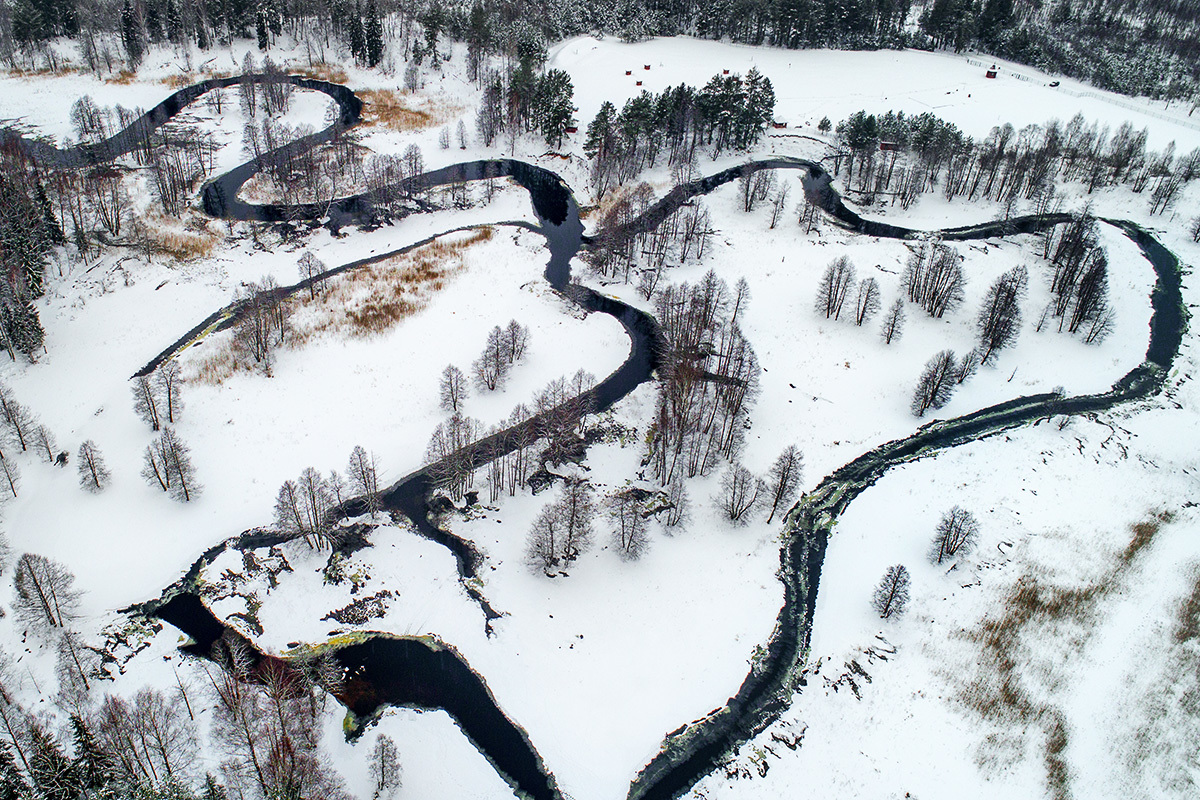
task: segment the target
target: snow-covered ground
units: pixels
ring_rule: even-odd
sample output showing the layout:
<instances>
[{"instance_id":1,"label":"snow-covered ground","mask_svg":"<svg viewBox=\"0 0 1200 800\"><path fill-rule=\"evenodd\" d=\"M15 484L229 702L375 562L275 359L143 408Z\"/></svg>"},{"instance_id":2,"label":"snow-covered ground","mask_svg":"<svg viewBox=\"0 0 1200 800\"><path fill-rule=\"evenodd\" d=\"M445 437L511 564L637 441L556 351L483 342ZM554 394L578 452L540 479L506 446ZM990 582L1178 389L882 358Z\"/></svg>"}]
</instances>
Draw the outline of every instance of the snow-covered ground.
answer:
<instances>
[{"instance_id":1,"label":"snow-covered ground","mask_svg":"<svg viewBox=\"0 0 1200 800\"><path fill-rule=\"evenodd\" d=\"M982 140L994 126L1010 123L1016 128L1057 118L1065 122L1077 113L1115 127L1128 120L1138 129L1149 127L1148 147L1159 150L1173 139L1182 153L1200 144L1200 121L1181 109L1100 90L1072 79L1045 74L1029 67L999 62L1004 68L998 79L986 79L984 68L971 63L985 57L914 51L871 51L787 50L724 43L681 37L628 44L612 38L577 37L552 47L549 65L570 72L575 85L579 119L586 125L606 99L618 107L643 90L657 93L682 82L698 87L723 70L744 75L753 67L771 80L777 97L775 119L788 124L788 133L816 134L817 123L826 116L835 123L862 109L872 114L895 110L911 115L929 112L957 125L964 132ZM1048 86L1057 79L1061 87Z\"/></svg>"},{"instance_id":2,"label":"snow-covered ground","mask_svg":"<svg viewBox=\"0 0 1200 800\"><path fill-rule=\"evenodd\" d=\"M1029 797L1045 793L1045 726L1060 714L1068 731L1065 759L1074 796L1177 796L1151 780L1180 767L1162 743L1182 728L1148 718L1153 699L1169 691L1174 606L1196 580L1195 443L1199 429L1190 340L1169 408L1157 400L1093 420L1021 430L897 469L853 503L830 544L814 624L809 684L784 719L743 751L739 761L754 776L765 757L766 779L729 781L719 772L697 788L706 796L791 795ZM257 247L245 231L195 262L145 261L131 249L85 265L62 260L39 307L48 349L35 365L5 364L0 377L71 450L94 438L115 474L112 489L94 497L75 488L75 474L22 456L22 494L4 509L4 531L15 552L38 552L67 564L85 593L83 629L95 632L120 606L155 596L211 544L270 519L277 487L307 466L341 470L356 443L378 452L387 482L418 468L437 421L437 375L448 362L467 370L491 327L514 318L531 327L531 349L501 392L472 395L465 411L491 425L550 380L583 367L602 377L622 363L629 345L617 322L600 314L582 318L540 278L548 254L538 236L506 227L464 252L464 265L421 311L386 333L366 339L317 338L281 353L271 377L241 372L219 386L189 385L179 434L192 448L204 493L195 504L175 504L137 476L151 432L132 413L127 378L176 337L232 298L240 284L270 274L290 284L305 250L334 266L463 225L533 218L525 192L510 186L488 206L416 216L373 232L315 233L298 247L265 236ZM504 616L488 639L479 608L464 595L448 552L400 528L381 528L347 566L361 582L356 593L322 582L323 555L283 548L295 571L261 599L259 644L275 653L349 628L321 616L376 591L391 591L387 614L364 627L404 634L435 633L485 676L501 707L525 730L564 790L579 799L621 796L668 732L722 704L738 687L779 608L777 523L731 528L711 510L716 475L689 486L696 513L686 532L670 537L655 528L650 552L639 562L623 563L608 545L607 522L597 524L597 546L561 580L532 575L523 564L524 532L557 491L508 498L445 523L486 552L481 591ZM743 326L765 369L743 461L762 474L783 446L794 443L806 454L805 489L867 449L915 428L907 403L923 363L939 349L970 350L979 303L994 277L1020 263L1030 270L1030 292L1019 342L966 384L937 416L953 417L1009 398L1062 386L1070 394L1101 391L1143 359L1153 273L1126 236L1103 227L1117 327L1099 348L1032 327L1048 297L1048 274L1035 236L959 244L968 279L964 306L938 321L909 306L903 338L889 347L880 342L877 317L862 328L823 319L812 308L824 266L842 254L881 283L885 308L897 294L909 245L822 229L805 236L790 214L772 231L766 206L746 215L730 185L705 198L717 232L706 260L670 272L670 281L695 280L711 267L731 285L744 276L753 294ZM619 104L638 91L756 66L776 84L778 118L803 131L859 110L933 111L978 137L999 123L1025 124L1073 115L1150 127L1150 147L1200 145L1196 126L1159 119L1162 107L1099 92L1083 98L1032 81L983 78L981 69L948 54L781 51L683 39L631 44L580 38L553 47L550 65L571 72L582 126L606 98ZM414 796L506 797L512 792L441 712L389 711L358 745L344 744L331 708L326 741L355 793L367 794L365 755L378 729L400 743L407 791ZM1034 619L1020 630L1021 680L1045 714L1030 722L983 719L962 700L984 657L972 632L1003 616L1011 589L1026 574L1053 586L1110 585L1081 620ZM102 105L151 106L172 91L157 79L173 70L153 57L137 82L111 85L87 76L0 78L0 118L13 118L67 141L70 100L87 93ZM594 445L582 467L599 487L618 487L636 476L655 391L646 385L621 404L611 419L639 430L630 440ZM926 565L925 549L939 514L955 503L975 511L984 529L978 552L950 573ZM200 676L198 665L174 652L178 634L168 627L111 688L123 692ZM1193 185L1173 216L1145 221L1145 199L1118 188L1095 195L1097 212L1170 226L1163 240L1191 264L1200 250L1181 235L1181 222L1197 208ZM380 153L420 144L429 168L489 154L479 147L440 149L433 126L413 131L364 128L362 143ZM445 110L444 124L471 123L479 99L457 60L413 99ZM913 608L903 620L881 624L867 601L884 567L898 561L914 572ZM997 208L926 198L908 211L881 209L891 221L938 227L994 218ZM31 704L47 698L54 660L20 639L9 614L0 624ZM241 116L232 89L220 120L199 103L191 117L219 135L221 169L241 161ZM1175 514L1137 557L1118 568L1132 525L1162 511ZM322 127L327 97L301 91L285 121ZM585 201L589 191L579 162L545 159ZM348 68L353 88L395 88L394 77ZM1161 754L1138 766L1120 753L1133 736ZM842 677L853 658L865 669L857 700ZM516 143L517 157L540 159L545 146L530 139ZM804 730L803 744L794 752L769 736ZM218 614L247 611L243 599L215 601ZM603 290L644 305L631 286L606 285ZM240 559L227 554L208 573L240 568ZM661 196L669 177L662 171L645 176ZM706 173L739 161L739 155L700 167ZM794 145L766 138L760 153ZM231 71L242 51L211 66ZM220 337L184 357L199 359Z\"/></svg>"}]
</instances>

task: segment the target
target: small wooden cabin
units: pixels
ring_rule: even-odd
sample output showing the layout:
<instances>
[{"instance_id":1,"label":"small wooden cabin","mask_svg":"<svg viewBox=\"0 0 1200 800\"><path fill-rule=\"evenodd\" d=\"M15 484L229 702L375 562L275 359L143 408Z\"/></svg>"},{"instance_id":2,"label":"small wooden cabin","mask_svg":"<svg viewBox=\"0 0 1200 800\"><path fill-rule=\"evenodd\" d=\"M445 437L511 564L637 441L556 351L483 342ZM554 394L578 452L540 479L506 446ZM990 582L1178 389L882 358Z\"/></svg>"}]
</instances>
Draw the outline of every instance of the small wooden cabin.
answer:
<instances>
[{"instance_id":1,"label":"small wooden cabin","mask_svg":"<svg viewBox=\"0 0 1200 800\"><path fill-rule=\"evenodd\" d=\"M880 141L879 146L879 150L882 152L894 152L900 150L900 145L896 142Z\"/></svg>"},{"instance_id":2,"label":"small wooden cabin","mask_svg":"<svg viewBox=\"0 0 1200 800\"><path fill-rule=\"evenodd\" d=\"M997 78L997 70L995 65L994 65L985 72L985 77L989 79L993 79Z\"/></svg>"},{"instance_id":3,"label":"small wooden cabin","mask_svg":"<svg viewBox=\"0 0 1200 800\"><path fill-rule=\"evenodd\" d=\"M772 125L774 129L785 129L788 127L788 123L785 121L773 121Z\"/></svg>"},{"instance_id":4,"label":"small wooden cabin","mask_svg":"<svg viewBox=\"0 0 1200 800\"><path fill-rule=\"evenodd\" d=\"M651 65L649 64L645 64L644 66L644 70L648 71L651 69Z\"/></svg>"}]
</instances>

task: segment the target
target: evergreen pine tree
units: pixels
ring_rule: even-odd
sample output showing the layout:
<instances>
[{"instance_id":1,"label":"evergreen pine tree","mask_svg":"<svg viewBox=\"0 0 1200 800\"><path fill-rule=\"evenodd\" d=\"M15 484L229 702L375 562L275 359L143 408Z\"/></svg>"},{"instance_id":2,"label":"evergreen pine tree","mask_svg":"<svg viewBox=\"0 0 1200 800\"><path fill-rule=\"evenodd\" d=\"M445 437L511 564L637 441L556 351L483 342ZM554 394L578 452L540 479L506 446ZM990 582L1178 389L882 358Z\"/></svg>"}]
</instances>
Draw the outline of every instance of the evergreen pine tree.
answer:
<instances>
[{"instance_id":1,"label":"evergreen pine tree","mask_svg":"<svg viewBox=\"0 0 1200 800\"><path fill-rule=\"evenodd\" d=\"M32 725L30 732L30 746L29 767L34 784L44 800L75 800L80 793L79 783L71 762L51 736L37 725Z\"/></svg>"},{"instance_id":2,"label":"evergreen pine tree","mask_svg":"<svg viewBox=\"0 0 1200 800\"><path fill-rule=\"evenodd\" d=\"M0 741L0 800L22 800L29 796L29 787L16 764L11 750L7 742Z\"/></svg>"},{"instance_id":3,"label":"evergreen pine tree","mask_svg":"<svg viewBox=\"0 0 1200 800\"><path fill-rule=\"evenodd\" d=\"M75 757L73 766L80 788L90 797L98 797L115 796L119 789L119 774L116 759L101 747L83 719L75 713L71 718Z\"/></svg>"},{"instance_id":4,"label":"evergreen pine tree","mask_svg":"<svg viewBox=\"0 0 1200 800\"><path fill-rule=\"evenodd\" d=\"M122 42L125 48L128 62L132 70L136 70L140 64L144 55L145 44L139 19L130 0L124 0L120 18Z\"/></svg>"},{"instance_id":5,"label":"evergreen pine tree","mask_svg":"<svg viewBox=\"0 0 1200 800\"><path fill-rule=\"evenodd\" d=\"M375 0L369 0L366 10L364 22L364 50L366 63L370 67L376 66L382 61L384 50L382 19Z\"/></svg>"}]
</instances>

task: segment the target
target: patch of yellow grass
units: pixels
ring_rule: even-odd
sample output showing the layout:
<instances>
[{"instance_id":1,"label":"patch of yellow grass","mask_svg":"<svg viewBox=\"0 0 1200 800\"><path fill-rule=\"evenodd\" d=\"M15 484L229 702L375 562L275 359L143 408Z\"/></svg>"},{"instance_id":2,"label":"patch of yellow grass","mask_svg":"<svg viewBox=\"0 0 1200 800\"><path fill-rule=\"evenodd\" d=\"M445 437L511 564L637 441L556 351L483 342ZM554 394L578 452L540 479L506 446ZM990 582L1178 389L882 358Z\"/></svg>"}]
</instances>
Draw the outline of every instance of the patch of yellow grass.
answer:
<instances>
[{"instance_id":1,"label":"patch of yellow grass","mask_svg":"<svg viewBox=\"0 0 1200 800\"><path fill-rule=\"evenodd\" d=\"M126 69L122 69L117 75L106 78L106 83L121 85L127 85L133 82L136 78L136 73Z\"/></svg>"},{"instance_id":2,"label":"patch of yellow grass","mask_svg":"<svg viewBox=\"0 0 1200 800\"><path fill-rule=\"evenodd\" d=\"M417 250L342 274L326 282L314 298L305 289L287 300L291 322L286 344L290 349L300 349L314 336L324 333L362 338L383 333L427 306L433 295L444 287L449 279L465 267L465 250L493 238L495 229L486 227L446 241L436 241ZM218 385L238 373L259 371L259 366L234 351L232 335L227 332L205 338L199 346L202 354L190 355L183 362L186 380L197 384ZM193 354L192 347L183 352Z\"/></svg>"},{"instance_id":3,"label":"patch of yellow grass","mask_svg":"<svg viewBox=\"0 0 1200 800\"><path fill-rule=\"evenodd\" d=\"M449 241L438 241L414 251L343 274L328 282L314 299L307 294L297 295L297 308L307 311L293 325L293 346L301 346L312 336L328 332L356 337L368 337L388 331L404 319L426 307L432 296L443 288L450 277L463 269L466 249L493 238L494 228L486 227Z\"/></svg>"},{"instance_id":4,"label":"patch of yellow grass","mask_svg":"<svg viewBox=\"0 0 1200 800\"><path fill-rule=\"evenodd\" d=\"M167 76L160 81L172 89L179 89L191 85L199 80L193 73L181 73Z\"/></svg>"},{"instance_id":5,"label":"patch of yellow grass","mask_svg":"<svg viewBox=\"0 0 1200 800\"><path fill-rule=\"evenodd\" d=\"M461 109L452 105L441 103L430 103L428 109L417 109L401 101L400 97L395 91L386 89L370 89L357 92L364 102L363 122L367 125L381 125L390 129L400 131L413 131L431 128L445 123L458 114Z\"/></svg>"},{"instance_id":6,"label":"patch of yellow grass","mask_svg":"<svg viewBox=\"0 0 1200 800\"><path fill-rule=\"evenodd\" d=\"M291 69L291 72L311 79L346 85L348 81L347 73L340 67L324 63L317 63L308 67Z\"/></svg>"},{"instance_id":7,"label":"patch of yellow grass","mask_svg":"<svg viewBox=\"0 0 1200 800\"><path fill-rule=\"evenodd\" d=\"M210 255L220 238L202 225L179 227L178 221L159 215L149 215L140 225L140 234L144 236L153 251L181 261L188 261Z\"/></svg>"}]
</instances>

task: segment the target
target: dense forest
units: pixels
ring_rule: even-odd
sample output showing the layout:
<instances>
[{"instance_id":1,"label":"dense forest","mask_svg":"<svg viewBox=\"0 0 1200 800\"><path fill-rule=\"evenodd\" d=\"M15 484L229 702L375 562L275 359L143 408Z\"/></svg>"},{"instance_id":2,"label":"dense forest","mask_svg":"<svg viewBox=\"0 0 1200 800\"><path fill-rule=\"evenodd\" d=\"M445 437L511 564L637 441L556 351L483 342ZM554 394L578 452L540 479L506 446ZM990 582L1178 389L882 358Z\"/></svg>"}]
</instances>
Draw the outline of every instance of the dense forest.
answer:
<instances>
[{"instance_id":1,"label":"dense forest","mask_svg":"<svg viewBox=\"0 0 1200 800\"><path fill-rule=\"evenodd\" d=\"M551 41L582 33L617 36L633 42L654 35L686 34L750 44L795 48L824 47L863 49L909 47L975 49L1093 82L1102 88L1165 99L1196 98L1200 90L1200 0L928 0L922 5L906 0L601 0L580 4L565 0L82 0L4 0L0 5L0 61L27 66L56 59L46 42L61 35L74 38L89 66L111 69L123 61L135 67L150 44L194 42L201 50L222 45L234 37L256 39L263 49L284 33L302 44L315 60L334 60L348 55L372 67L384 62L389 50L409 64L441 58L450 39L467 43L470 63L477 67L487 54L505 53L525 59Z\"/></svg>"}]
</instances>

